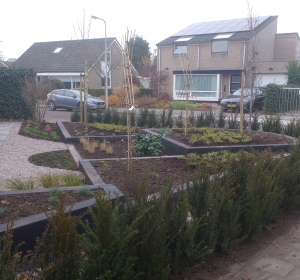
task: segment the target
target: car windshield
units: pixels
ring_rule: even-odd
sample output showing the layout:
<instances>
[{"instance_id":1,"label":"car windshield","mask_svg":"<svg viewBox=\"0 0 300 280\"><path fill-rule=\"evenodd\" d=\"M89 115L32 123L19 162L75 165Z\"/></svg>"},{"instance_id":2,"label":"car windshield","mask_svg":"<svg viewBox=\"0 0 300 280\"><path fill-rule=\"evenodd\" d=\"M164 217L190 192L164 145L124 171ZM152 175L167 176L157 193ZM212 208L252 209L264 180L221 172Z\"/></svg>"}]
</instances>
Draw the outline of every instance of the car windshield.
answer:
<instances>
[{"instance_id":1,"label":"car windshield","mask_svg":"<svg viewBox=\"0 0 300 280\"><path fill-rule=\"evenodd\" d=\"M244 88L244 96L250 96L251 90L250 88ZM237 96L240 96L241 94L241 89L240 89L236 91L231 95ZM253 89L254 95L255 95L259 92L261 92L260 89L254 88Z\"/></svg>"}]
</instances>

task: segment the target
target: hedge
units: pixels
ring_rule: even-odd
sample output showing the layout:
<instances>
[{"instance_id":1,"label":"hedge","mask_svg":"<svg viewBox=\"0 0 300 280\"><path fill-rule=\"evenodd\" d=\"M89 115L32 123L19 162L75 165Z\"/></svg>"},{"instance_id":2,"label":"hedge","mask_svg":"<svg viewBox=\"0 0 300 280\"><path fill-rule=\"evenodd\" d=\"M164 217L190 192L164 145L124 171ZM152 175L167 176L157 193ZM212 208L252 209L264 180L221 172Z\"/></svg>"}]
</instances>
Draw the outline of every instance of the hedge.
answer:
<instances>
[{"instance_id":1,"label":"hedge","mask_svg":"<svg viewBox=\"0 0 300 280\"><path fill-rule=\"evenodd\" d=\"M20 69L14 68L10 69L4 68L0 68L0 118L5 119L25 119L32 118L34 113L35 104L34 93L30 90L35 83L35 78L36 74L33 69Z\"/></svg>"}]
</instances>

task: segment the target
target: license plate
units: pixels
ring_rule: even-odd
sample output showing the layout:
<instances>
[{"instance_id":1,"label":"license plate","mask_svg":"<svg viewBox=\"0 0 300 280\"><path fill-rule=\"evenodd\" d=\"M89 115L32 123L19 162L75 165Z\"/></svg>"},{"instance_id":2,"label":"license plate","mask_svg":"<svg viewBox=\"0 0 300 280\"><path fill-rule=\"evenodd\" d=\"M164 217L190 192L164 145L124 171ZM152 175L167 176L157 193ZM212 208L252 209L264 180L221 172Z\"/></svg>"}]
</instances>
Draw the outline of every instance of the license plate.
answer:
<instances>
[{"instance_id":1,"label":"license plate","mask_svg":"<svg viewBox=\"0 0 300 280\"><path fill-rule=\"evenodd\" d=\"M99 108L105 108L105 105L99 105Z\"/></svg>"},{"instance_id":2,"label":"license plate","mask_svg":"<svg viewBox=\"0 0 300 280\"><path fill-rule=\"evenodd\" d=\"M228 104L228 107L232 108L236 108L236 104Z\"/></svg>"}]
</instances>

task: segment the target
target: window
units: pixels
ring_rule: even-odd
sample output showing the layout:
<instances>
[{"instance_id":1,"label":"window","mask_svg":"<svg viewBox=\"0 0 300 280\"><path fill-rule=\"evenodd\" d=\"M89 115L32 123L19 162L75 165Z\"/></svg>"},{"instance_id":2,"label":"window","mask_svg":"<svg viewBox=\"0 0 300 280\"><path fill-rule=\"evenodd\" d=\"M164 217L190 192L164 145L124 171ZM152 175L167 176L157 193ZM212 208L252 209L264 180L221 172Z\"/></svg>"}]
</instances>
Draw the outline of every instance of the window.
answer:
<instances>
[{"instance_id":1,"label":"window","mask_svg":"<svg viewBox=\"0 0 300 280\"><path fill-rule=\"evenodd\" d=\"M70 97L74 97L75 96L73 92L69 91L65 91L65 96Z\"/></svg>"},{"instance_id":2,"label":"window","mask_svg":"<svg viewBox=\"0 0 300 280\"><path fill-rule=\"evenodd\" d=\"M60 47L56 48L53 52L54 53L59 53L62 49L62 47Z\"/></svg>"},{"instance_id":3,"label":"window","mask_svg":"<svg viewBox=\"0 0 300 280\"><path fill-rule=\"evenodd\" d=\"M239 89L240 89L241 85L241 75L231 75L230 89L230 93L232 93Z\"/></svg>"},{"instance_id":4,"label":"window","mask_svg":"<svg viewBox=\"0 0 300 280\"><path fill-rule=\"evenodd\" d=\"M177 44L175 42L174 47L174 54L186 54L187 52L187 45Z\"/></svg>"},{"instance_id":5,"label":"window","mask_svg":"<svg viewBox=\"0 0 300 280\"><path fill-rule=\"evenodd\" d=\"M219 96L217 95L218 89L218 75L192 75L190 79L190 84L191 98L204 97L212 98L216 98ZM185 95L185 89L184 76L182 75L176 75L175 78L175 91L176 99L180 99L181 95L183 99Z\"/></svg>"},{"instance_id":6,"label":"window","mask_svg":"<svg viewBox=\"0 0 300 280\"><path fill-rule=\"evenodd\" d=\"M212 41L212 53L227 53L228 51L228 41L226 40L214 40L216 41Z\"/></svg>"},{"instance_id":7,"label":"window","mask_svg":"<svg viewBox=\"0 0 300 280\"><path fill-rule=\"evenodd\" d=\"M105 77L101 77L101 83L102 87L105 87ZM107 77L107 78L108 87L112 86L110 84L110 77Z\"/></svg>"}]
</instances>

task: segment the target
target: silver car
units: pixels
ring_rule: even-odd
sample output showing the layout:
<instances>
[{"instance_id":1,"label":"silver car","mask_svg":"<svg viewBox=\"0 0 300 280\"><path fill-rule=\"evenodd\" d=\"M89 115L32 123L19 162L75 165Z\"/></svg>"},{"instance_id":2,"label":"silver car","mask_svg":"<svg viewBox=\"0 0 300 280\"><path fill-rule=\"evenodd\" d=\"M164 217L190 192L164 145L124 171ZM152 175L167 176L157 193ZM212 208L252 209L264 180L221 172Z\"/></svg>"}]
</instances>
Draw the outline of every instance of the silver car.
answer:
<instances>
[{"instance_id":1,"label":"silver car","mask_svg":"<svg viewBox=\"0 0 300 280\"><path fill-rule=\"evenodd\" d=\"M78 108L80 105L80 91L78 90L62 89L56 89L58 90L54 90L48 94L47 95L47 102L49 110L53 111L59 108L70 110ZM104 108L105 106L105 101L99 98L88 95L87 102L87 108L90 110L95 110L99 108ZM84 94L82 94L82 101L84 101Z\"/></svg>"}]
</instances>

